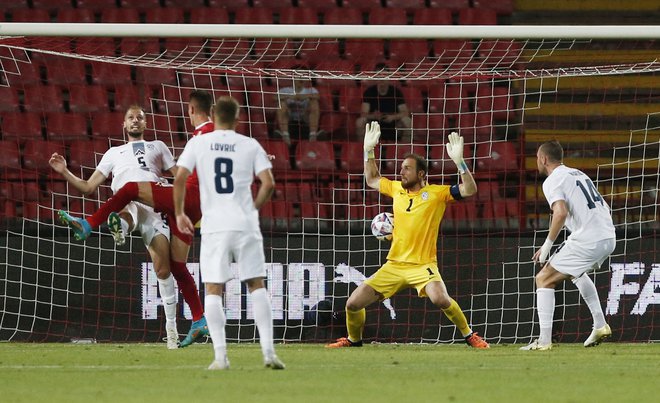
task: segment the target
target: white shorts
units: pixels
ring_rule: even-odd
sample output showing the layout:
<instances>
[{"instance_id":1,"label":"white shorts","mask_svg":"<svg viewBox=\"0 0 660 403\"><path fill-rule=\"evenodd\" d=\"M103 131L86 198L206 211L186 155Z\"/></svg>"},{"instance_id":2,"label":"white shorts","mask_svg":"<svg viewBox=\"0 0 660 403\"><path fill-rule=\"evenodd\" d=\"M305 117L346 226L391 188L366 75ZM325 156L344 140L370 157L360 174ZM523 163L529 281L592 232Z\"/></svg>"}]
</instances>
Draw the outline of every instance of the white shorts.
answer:
<instances>
[{"instance_id":1,"label":"white shorts","mask_svg":"<svg viewBox=\"0 0 660 403\"><path fill-rule=\"evenodd\" d=\"M577 278L589 271L599 269L602 264L614 250L617 242L614 238L606 239L591 243L583 243L573 241L569 238L561 245L549 260L550 265L560 273Z\"/></svg>"},{"instance_id":2,"label":"white shorts","mask_svg":"<svg viewBox=\"0 0 660 403\"><path fill-rule=\"evenodd\" d=\"M168 225L161 214L154 211L152 207L146 205L138 202L132 202L125 206L125 210L132 216L135 226L134 231L139 231L143 240L144 244L148 247L156 235L161 234L165 236L169 243L170 237L170 230Z\"/></svg>"},{"instance_id":3,"label":"white shorts","mask_svg":"<svg viewBox=\"0 0 660 403\"><path fill-rule=\"evenodd\" d=\"M263 238L260 231L249 232L239 231L226 231L202 234L200 252L200 270L202 282L207 283L225 283L233 278L230 266L233 260L238 264L239 281L243 281L255 278L266 277L265 260L263 248Z\"/></svg>"}]
</instances>

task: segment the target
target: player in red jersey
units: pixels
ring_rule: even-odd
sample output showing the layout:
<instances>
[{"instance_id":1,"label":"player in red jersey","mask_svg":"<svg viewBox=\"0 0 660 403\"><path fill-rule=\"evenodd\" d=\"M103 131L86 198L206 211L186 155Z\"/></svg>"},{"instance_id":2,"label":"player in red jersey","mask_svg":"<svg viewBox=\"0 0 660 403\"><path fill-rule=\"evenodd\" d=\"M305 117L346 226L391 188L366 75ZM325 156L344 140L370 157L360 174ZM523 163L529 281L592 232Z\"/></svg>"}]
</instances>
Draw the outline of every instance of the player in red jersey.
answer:
<instances>
[{"instance_id":1,"label":"player in red jersey","mask_svg":"<svg viewBox=\"0 0 660 403\"><path fill-rule=\"evenodd\" d=\"M157 211L164 213L171 217L175 217L173 201L172 186L151 182L130 182L123 186L94 213L85 220L90 225L84 225L80 222L74 221L70 224L76 232L78 239L85 240L93 228L97 227L106 221L111 213L119 211L132 201L138 201L152 207ZM186 263L193 236L179 232L175 219L169 220L172 237L170 242L171 252L171 271L177 281L180 290L190 307L193 318L193 323L187 336L180 342L180 347L185 347L204 336L208 335L208 329L198 291L193 279L186 267ZM191 123L195 127L192 136L208 133L214 131L214 126L211 116L211 110L213 103L213 98L210 93L200 90L195 90L190 95L188 107L188 113ZM195 172L186 181L186 213L196 224L201 218L199 195L199 186L197 176Z\"/></svg>"}]
</instances>

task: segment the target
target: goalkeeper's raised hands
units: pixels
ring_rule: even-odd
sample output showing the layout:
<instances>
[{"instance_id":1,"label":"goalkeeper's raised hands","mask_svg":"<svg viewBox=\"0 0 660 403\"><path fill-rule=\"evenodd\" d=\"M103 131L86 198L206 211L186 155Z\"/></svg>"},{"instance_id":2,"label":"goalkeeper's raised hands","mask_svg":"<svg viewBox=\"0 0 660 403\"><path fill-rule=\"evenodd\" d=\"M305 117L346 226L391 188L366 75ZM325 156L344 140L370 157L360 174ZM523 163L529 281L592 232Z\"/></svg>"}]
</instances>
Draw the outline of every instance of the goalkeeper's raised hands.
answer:
<instances>
[{"instance_id":1,"label":"goalkeeper's raised hands","mask_svg":"<svg viewBox=\"0 0 660 403\"><path fill-rule=\"evenodd\" d=\"M451 132L448 137L449 142L446 145L447 153L456 165L460 174L464 174L467 170L467 166L464 160L463 153L464 146L464 142L463 137L459 135L455 132Z\"/></svg>"},{"instance_id":2,"label":"goalkeeper's raised hands","mask_svg":"<svg viewBox=\"0 0 660 403\"><path fill-rule=\"evenodd\" d=\"M366 124L365 134L364 141L364 150L366 153L373 152L379 140L381 133L379 124L376 120Z\"/></svg>"}]
</instances>

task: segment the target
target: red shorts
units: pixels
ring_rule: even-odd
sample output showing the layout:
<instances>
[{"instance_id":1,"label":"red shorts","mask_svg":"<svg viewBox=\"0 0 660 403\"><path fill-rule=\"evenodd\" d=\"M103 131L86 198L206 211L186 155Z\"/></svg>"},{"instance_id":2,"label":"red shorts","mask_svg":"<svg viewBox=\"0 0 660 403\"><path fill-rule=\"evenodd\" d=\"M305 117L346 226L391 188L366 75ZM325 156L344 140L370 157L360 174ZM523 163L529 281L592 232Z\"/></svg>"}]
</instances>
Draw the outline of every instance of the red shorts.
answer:
<instances>
[{"instance_id":1,"label":"red shorts","mask_svg":"<svg viewBox=\"0 0 660 403\"><path fill-rule=\"evenodd\" d=\"M153 182L151 185L152 189L152 195L154 203L153 210L164 213L169 217L168 221L172 234L190 245L192 242L193 237L180 232L176 224L176 220L174 211L173 194L173 187L170 185L164 185L160 183ZM185 198L185 213L195 225L201 218L200 200L199 189L197 186L187 186Z\"/></svg>"}]
</instances>

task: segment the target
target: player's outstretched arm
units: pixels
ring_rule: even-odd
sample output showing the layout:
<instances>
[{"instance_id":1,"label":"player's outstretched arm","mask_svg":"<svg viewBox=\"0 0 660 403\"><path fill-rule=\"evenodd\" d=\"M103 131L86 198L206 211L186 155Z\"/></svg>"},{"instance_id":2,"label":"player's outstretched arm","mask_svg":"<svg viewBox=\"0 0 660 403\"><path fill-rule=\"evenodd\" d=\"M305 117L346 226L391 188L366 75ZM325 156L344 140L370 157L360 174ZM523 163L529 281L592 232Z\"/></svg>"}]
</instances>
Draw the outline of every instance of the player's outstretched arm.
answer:
<instances>
[{"instance_id":1,"label":"player's outstretched arm","mask_svg":"<svg viewBox=\"0 0 660 403\"><path fill-rule=\"evenodd\" d=\"M173 184L173 199L176 218L177 226L181 232L187 235L194 235L194 225L185 213L185 194L186 192L185 183L190 174L189 170L183 167L178 167Z\"/></svg>"},{"instance_id":2,"label":"player's outstretched arm","mask_svg":"<svg viewBox=\"0 0 660 403\"><path fill-rule=\"evenodd\" d=\"M380 185L380 178L381 178L375 159L375 147L378 143L381 134L380 130L379 123L374 121L366 124L364 143L364 153L365 157L364 172L366 183L368 186L379 191Z\"/></svg>"},{"instance_id":3,"label":"player's outstretched arm","mask_svg":"<svg viewBox=\"0 0 660 403\"><path fill-rule=\"evenodd\" d=\"M568 209L564 200L558 200L553 203L552 208L553 214L549 229L548 235L543 245L533 256L533 261L544 264L548 257L551 247L558 236L565 223L568 213Z\"/></svg>"},{"instance_id":4,"label":"player's outstretched arm","mask_svg":"<svg viewBox=\"0 0 660 403\"><path fill-rule=\"evenodd\" d=\"M53 153L49 160L49 165L66 180L79 191L85 195L91 194L93 192L107 179L100 171L96 170L88 180L85 180L73 174L68 168L65 158L57 153Z\"/></svg>"},{"instance_id":5,"label":"player's outstretched arm","mask_svg":"<svg viewBox=\"0 0 660 403\"><path fill-rule=\"evenodd\" d=\"M467 197L472 196L477 193L477 185L465 162L463 155L464 142L463 137L458 135L459 134L453 131L448 137L449 142L446 145L447 153L456 165L461 178L461 184L459 184L459 190L462 197Z\"/></svg>"}]
</instances>

